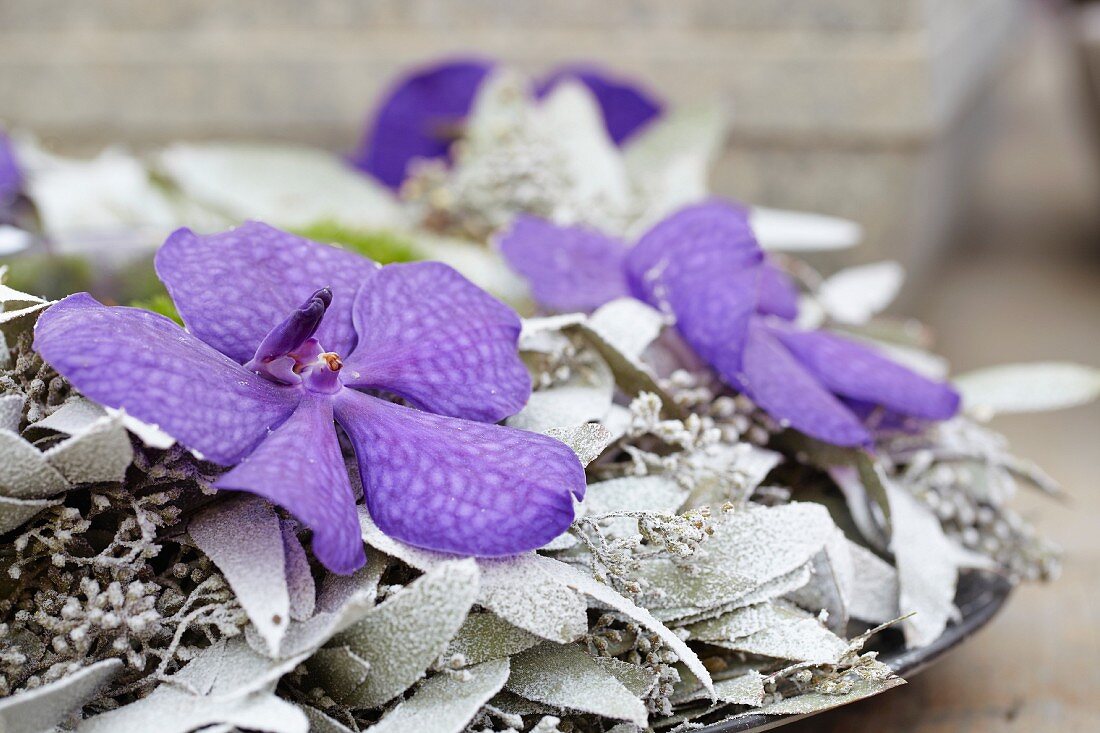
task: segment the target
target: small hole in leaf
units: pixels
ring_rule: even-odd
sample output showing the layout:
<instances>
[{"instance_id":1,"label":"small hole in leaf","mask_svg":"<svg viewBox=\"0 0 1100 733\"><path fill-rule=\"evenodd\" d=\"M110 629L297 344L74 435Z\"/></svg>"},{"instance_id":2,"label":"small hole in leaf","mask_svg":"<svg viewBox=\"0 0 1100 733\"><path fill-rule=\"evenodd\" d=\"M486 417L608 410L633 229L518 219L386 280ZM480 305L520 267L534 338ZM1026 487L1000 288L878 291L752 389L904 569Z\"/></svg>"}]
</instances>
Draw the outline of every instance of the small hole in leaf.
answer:
<instances>
[{"instance_id":1,"label":"small hole in leaf","mask_svg":"<svg viewBox=\"0 0 1100 733\"><path fill-rule=\"evenodd\" d=\"M283 621L282 617L278 614L274 614L272 618L272 622L276 625L280 625Z\"/></svg>"}]
</instances>

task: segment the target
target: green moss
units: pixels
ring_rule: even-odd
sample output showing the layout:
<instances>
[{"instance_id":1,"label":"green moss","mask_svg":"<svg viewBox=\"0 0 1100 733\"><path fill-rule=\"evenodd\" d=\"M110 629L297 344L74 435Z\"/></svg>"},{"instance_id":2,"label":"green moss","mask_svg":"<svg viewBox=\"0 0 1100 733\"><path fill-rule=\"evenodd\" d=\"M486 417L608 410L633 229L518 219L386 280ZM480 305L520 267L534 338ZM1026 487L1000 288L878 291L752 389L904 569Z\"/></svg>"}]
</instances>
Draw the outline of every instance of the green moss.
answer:
<instances>
[{"instance_id":1,"label":"green moss","mask_svg":"<svg viewBox=\"0 0 1100 733\"><path fill-rule=\"evenodd\" d=\"M394 262L406 262L420 259L411 241L391 232L380 230L366 230L349 227L334 221L325 220L294 230L299 235L315 241L337 245L383 264Z\"/></svg>"},{"instance_id":2,"label":"green moss","mask_svg":"<svg viewBox=\"0 0 1100 733\"><path fill-rule=\"evenodd\" d=\"M168 317L183 326L182 319L168 294L164 293L156 294L144 299L136 300L130 304L134 307L144 309Z\"/></svg>"}]
</instances>

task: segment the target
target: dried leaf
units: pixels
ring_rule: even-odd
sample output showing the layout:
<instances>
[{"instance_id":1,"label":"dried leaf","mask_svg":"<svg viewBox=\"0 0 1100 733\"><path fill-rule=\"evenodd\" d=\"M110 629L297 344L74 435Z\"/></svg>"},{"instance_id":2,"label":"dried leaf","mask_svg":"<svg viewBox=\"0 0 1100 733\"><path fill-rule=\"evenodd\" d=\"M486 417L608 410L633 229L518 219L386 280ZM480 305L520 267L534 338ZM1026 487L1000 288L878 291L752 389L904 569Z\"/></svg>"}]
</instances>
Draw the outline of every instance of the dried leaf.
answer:
<instances>
[{"instance_id":1,"label":"dried leaf","mask_svg":"<svg viewBox=\"0 0 1100 733\"><path fill-rule=\"evenodd\" d=\"M513 658L511 674L507 683L509 690L523 697L558 708L590 713L613 719L628 721L640 726L646 726L648 716L645 705L620 682L576 645L547 643L521 653Z\"/></svg>"},{"instance_id":2,"label":"dried leaf","mask_svg":"<svg viewBox=\"0 0 1100 733\"><path fill-rule=\"evenodd\" d=\"M21 691L0 700L0 731L35 733L51 730L95 697L123 667L121 660L111 659L99 662L34 689Z\"/></svg>"},{"instance_id":3,"label":"dried leaf","mask_svg":"<svg viewBox=\"0 0 1100 733\"><path fill-rule=\"evenodd\" d=\"M457 674L438 674L424 682L409 699L401 703L369 729L375 733L421 733L425 731L436 733L460 733L486 702L502 689L509 677L509 662L505 659L498 659L466 669Z\"/></svg>"},{"instance_id":4,"label":"dried leaf","mask_svg":"<svg viewBox=\"0 0 1100 733\"><path fill-rule=\"evenodd\" d=\"M278 656L280 644L287 628L290 614L282 535L279 518L269 504L258 497L241 495L219 502L198 514L187 529L194 542L221 570L251 621L264 639L269 654Z\"/></svg>"},{"instance_id":5,"label":"dried leaf","mask_svg":"<svg viewBox=\"0 0 1100 733\"><path fill-rule=\"evenodd\" d=\"M809 715L838 707L882 692L905 683L901 678L893 677L883 680L867 680L858 678L854 680L850 691L844 694L827 694L816 692L809 692L777 701L735 717L760 714L769 715Z\"/></svg>"},{"instance_id":6,"label":"dried leaf","mask_svg":"<svg viewBox=\"0 0 1100 733\"><path fill-rule=\"evenodd\" d=\"M552 428L546 431L546 434L565 443L576 453L582 464L586 466L600 456L603 452L613 441L613 437L606 427L598 423L587 423L571 428Z\"/></svg>"},{"instance_id":7,"label":"dried leaf","mask_svg":"<svg viewBox=\"0 0 1100 733\"><path fill-rule=\"evenodd\" d=\"M1088 403L1100 396L1100 369L1077 364L1061 362L1039 362L1035 363L1003 365L975 371L956 377L954 383L961 393L967 412L984 417L1000 414L1021 413L1062 409Z\"/></svg>"},{"instance_id":8,"label":"dried leaf","mask_svg":"<svg viewBox=\"0 0 1100 733\"><path fill-rule=\"evenodd\" d=\"M347 699L347 703L356 707L377 707L394 698L424 676L426 670L443 652L462 624L477 596L479 581L478 566L471 558L441 563L370 611L357 623L334 638L333 645L345 645L371 667L371 673L360 687Z\"/></svg>"}]
</instances>

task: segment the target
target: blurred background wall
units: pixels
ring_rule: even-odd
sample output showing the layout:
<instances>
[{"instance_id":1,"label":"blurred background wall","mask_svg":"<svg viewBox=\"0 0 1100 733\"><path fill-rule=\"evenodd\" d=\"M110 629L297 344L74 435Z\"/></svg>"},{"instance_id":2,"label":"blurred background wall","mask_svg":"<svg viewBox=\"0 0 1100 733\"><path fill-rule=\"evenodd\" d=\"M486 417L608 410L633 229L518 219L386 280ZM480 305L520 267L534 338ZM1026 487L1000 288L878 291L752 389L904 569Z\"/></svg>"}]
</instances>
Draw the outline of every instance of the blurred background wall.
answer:
<instances>
[{"instance_id":1,"label":"blurred background wall","mask_svg":"<svg viewBox=\"0 0 1100 733\"><path fill-rule=\"evenodd\" d=\"M349 149L382 86L401 68L441 54L476 53L501 58L534 72L573 59L594 60L642 79L675 104L720 97L734 113L728 152L715 177L719 190L752 202L838 214L859 220L868 230L866 257L889 254L923 270L955 220L963 185L978 153L991 84L1019 33L1026 0L405 0L173 0L0 0L0 120L32 129L68 148L124 141L135 146L178 138L276 138Z\"/></svg>"}]
</instances>

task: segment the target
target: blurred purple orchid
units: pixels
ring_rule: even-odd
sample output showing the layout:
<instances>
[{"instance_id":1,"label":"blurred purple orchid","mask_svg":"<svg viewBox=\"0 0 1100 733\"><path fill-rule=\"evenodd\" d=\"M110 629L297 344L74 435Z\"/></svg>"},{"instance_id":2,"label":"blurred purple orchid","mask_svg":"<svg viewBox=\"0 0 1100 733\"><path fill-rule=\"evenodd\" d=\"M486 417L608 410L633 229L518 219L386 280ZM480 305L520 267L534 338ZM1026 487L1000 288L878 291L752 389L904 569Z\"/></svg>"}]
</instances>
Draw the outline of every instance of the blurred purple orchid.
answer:
<instances>
[{"instance_id":1,"label":"blurred purple orchid","mask_svg":"<svg viewBox=\"0 0 1100 733\"><path fill-rule=\"evenodd\" d=\"M9 220L11 212L22 191L24 183L24 177L16 157L13 145L7 135L0 128L0 223L5 223Z\"/></svg>"},{"instance_id":2,"label":"blurred purple orchid","mask_svg":"<svg viewBox=\"0 0 1100 733\"><path fill-rule=\"evenodd\" d=\"M634 246L592 230L579 227L563 227L529 216L520 217L499 241L501 249L510 266L529 281L535 301L554 311L589 311L617 297L634 297L674 316L683 339L733 387L745 393L772 417L809 435L840 446L867 446L872 436L853 410L869 403L903 415L928 420L948 419L958 411L959 397L948 385L928 380L854 342L823 331L804 331L790 322L798 313L798 292L786 274L765 258L749 226L746 210L721 201L711 201L683 209L655 225Z\"/></svg>"},{"instance_id":3,"label":"blurred purple orchid","mask_svg":"<svg viewBox=\"0 0 1100 733\"><path fill-rule=\"evenodd\" d=\"M424 66L398 79L386 95L375 113L371 126L358 150L351 157L352 163L391 188L398 189L407 176L409 163L416 158L449 158L450 149L460 125L471 109L480 86L497 63L483 59L453 59ZM613 77L594 66L570 65L556 70L534 85L532 92L538 98L545 96L558 84L566 80L578 80L591 91L599 104L608 133L617 146L662 113L662 104L639 86Z\"/></svg>"},{"instance_id":4,"label":"blurred purple orchid","mask_svg":"<svg viewBox=\"0 0 1100 733\"><path fill-rule=\"evenodd\" d=\"M530 380L515 348L521 323L515 313L445 265L427 262L387 266L253 222L222 234L199 236L184 228L174 233L157 253L156 267L188 328L139 309L103 306L86 294L72 295L48 309L37 322L34 348L89 398L156 424L211 461L234 468L219 478L215 487L255 493L287 509L313 530L315 556L336 573L351 573L365 561L354 497L333 420L343 429L355 451L369 514L385 533L422 548L478 556L508 555L536 548L566 530L573 518L572 496L584 497L584 468L566 445L549 437L491 424L521 409L530 394ZM400 405L360 390L397 394L420 409Z\"/></svg>"}]
</instances>

